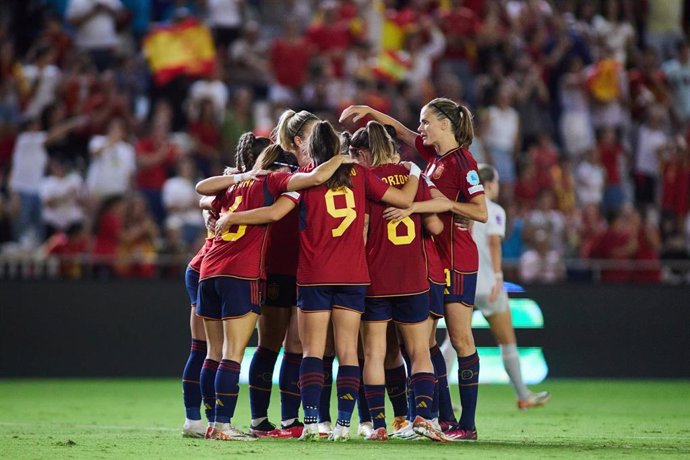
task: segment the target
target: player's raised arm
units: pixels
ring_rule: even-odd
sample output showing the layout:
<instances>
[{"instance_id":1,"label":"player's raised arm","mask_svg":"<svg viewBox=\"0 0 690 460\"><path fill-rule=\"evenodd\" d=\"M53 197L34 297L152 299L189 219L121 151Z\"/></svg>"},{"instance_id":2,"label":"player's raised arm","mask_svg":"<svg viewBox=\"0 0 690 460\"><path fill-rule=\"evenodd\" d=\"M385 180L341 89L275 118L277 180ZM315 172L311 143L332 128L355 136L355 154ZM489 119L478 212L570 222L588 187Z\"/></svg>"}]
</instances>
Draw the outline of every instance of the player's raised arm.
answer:
<instances>
[{"instance_id":1,"label":"player's raised arm","mask_svg":"<svg viewBox=\"0 0 690 460\"><path fill-rule=\"evenodd\" d=\"M397 136L401 141L410 146L414 146L417 133L411 130L395 119L366 105L352 105L343 110L338 122L342 123L349 118L351 118L353 123L355 123L367 115L371 116L373 119L384 125L390 125L394 127Z\"/></svg>"}]
</instances>

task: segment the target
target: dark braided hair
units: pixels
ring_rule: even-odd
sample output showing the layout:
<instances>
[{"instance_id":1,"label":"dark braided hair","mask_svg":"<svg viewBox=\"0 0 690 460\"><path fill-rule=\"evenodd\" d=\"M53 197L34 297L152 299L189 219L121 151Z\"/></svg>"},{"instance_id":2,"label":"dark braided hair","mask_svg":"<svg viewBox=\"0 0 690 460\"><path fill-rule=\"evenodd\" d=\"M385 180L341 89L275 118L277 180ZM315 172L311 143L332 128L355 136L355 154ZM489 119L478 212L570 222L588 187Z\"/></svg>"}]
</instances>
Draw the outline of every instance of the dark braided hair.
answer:
<instances>
[{"instance_id":1,"label":"dark braided hair","mask_svg":"<svg viewBox=\"0 0 690 460\"><path fill-rule=\"evenodd\" d=\"M240 138L237 145L235 156L236 167L242 172L244 172L252 169L256 160L259 155L270 143L270 139L263 137L257 137L251 132L245 132Z\"/></svg>"}]
</instances>

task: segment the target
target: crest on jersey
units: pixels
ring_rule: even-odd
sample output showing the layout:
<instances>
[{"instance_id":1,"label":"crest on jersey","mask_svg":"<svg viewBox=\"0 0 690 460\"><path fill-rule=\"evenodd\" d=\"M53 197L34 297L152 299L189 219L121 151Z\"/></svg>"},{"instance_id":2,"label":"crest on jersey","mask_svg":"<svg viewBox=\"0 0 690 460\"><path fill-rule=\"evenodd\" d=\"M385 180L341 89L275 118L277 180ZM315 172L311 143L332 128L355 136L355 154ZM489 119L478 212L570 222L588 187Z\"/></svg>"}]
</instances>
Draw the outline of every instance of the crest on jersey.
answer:
<instances>
[{"instance_id":1,"label":"crest on jersey","mask_svg":"<svg viewBox=\"0 0 690 460\"><path fill-rule=\"evenodd\" d=\"M466 178L467 182L472 186L477 186L480 182L480 180L478 174L475 170L472 170L467 173Z\"/></svg>"},{"instance_id":2,"label":"crest on jersey","mask_svg":"<svg viewBox=\"0 0 690 460\"><path fill-rule=\"evenodd\" d=\"M445 166L441 165L433 172L432 177L435 180L439 179L442 175L444 171L444 167Z\"/></svg>"}]
</instances>

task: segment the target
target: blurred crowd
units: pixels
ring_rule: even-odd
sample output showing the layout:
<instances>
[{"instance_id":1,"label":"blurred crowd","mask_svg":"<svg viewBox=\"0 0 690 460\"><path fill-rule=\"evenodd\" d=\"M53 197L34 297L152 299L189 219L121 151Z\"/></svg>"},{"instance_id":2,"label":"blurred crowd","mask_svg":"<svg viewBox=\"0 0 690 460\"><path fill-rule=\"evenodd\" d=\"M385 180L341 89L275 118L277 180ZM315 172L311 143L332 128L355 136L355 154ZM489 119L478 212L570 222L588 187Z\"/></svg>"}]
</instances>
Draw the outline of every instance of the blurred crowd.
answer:
<instances>
[{"instance_id":1,"label":"blurred crowd","mask_svg":"<svg viewBox=\"0 0 690 460\"><path fill-rule=\"evenodd\" d=\"M664 270L662 260L687 260L690 247L690 52L685 28L690 10L685 0L326 0L24 0L0 4L0 242L3 254L52 254L89 257L96 272L105 276L149 277L172 272L199 246L205 232L193 184L201 177L221 173L225 165L233 165L236 142L245 130L267 135L284 108L305 109L335 122L341 110L351 104L368 104L416 128L420 106L435 96L444 96L470 106L475 114L476 138L470 149L478 161L495 165L502 181L500 202L507 210L508 228L503 255L523 282L557 282L578 271L566 269L566 260L610 260L601 273L601 280L639 282L690 281L682 269ZM141 47L148 32L159 26L191 19L204 23L214 36L215 64L204 76L178 75L162 84L154 79ZM84 276L79 264L64 263L65 276ZM419 160L413 151L402 151L406 159Z\"/></svg>"}]
</instances>

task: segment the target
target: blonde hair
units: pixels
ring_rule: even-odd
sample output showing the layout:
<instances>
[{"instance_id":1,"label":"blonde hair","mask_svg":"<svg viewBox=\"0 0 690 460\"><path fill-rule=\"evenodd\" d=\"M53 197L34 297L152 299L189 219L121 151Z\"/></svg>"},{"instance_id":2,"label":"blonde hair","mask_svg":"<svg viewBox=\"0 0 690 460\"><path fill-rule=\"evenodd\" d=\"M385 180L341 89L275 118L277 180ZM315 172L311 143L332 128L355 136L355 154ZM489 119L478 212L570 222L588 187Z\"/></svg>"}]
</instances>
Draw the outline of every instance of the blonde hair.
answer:
<instances>
[{"instance_id":1,"label":"blonde hair","mask_svg":"<svg viewBox=\"0 0 690 460\"><path fill-rule=\"evenodd\" d=\"M361 128L354 133L350 142L350 148L355 149L369 149L370 155L371 166L374 167L389 163L397 163L401 160L398 153L391 132L395 130L389 125L383 125L375 121L370 121L365 128Z\"/></svg>"},{"instance_id":2,"label":"blonde hair","mask_svg":"<svg viewBox=\"0 0 690 460\"><path fill-rule=\"evenodd\" d=\"M284 149L292 152L296 152L298 148L294 141L294 138L301 135L304 131L304 129L310 121L319 121L318 117L311 113L305 110L298 112L288 109L281 114L277 125L272 134L272 136L279 145Z\"/></svg>"}]
</instances>

